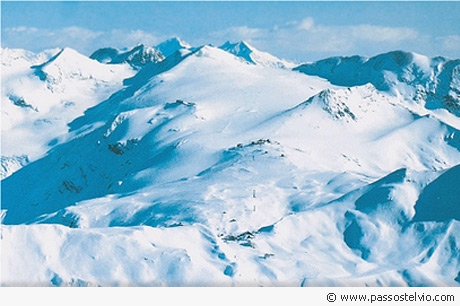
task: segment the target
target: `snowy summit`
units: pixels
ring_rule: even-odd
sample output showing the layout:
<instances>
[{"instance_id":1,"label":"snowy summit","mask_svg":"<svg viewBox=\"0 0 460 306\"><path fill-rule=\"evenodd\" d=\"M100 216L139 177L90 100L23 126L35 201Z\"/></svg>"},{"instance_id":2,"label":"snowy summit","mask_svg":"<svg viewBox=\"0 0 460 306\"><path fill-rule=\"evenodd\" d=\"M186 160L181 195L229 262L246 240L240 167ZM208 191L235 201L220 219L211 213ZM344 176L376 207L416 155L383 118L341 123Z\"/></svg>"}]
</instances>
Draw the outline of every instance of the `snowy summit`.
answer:
<instances>
[{"instance_id":1,"label":"snowy summit","mask_svg":"<svg viewBox=\"0 0 460 306\"><path fill-rule=\"evenodd\" d=\"M289 67L291 68L295 65L287 61L281 60L270 54L265 52L260 51L255 48L251 46L245 41L241 41L236 43L232 43L228 41L219 47L220 48L241 58L250 63L269 67L273 67L284 68Z\"/></svg>"}]
</instances>

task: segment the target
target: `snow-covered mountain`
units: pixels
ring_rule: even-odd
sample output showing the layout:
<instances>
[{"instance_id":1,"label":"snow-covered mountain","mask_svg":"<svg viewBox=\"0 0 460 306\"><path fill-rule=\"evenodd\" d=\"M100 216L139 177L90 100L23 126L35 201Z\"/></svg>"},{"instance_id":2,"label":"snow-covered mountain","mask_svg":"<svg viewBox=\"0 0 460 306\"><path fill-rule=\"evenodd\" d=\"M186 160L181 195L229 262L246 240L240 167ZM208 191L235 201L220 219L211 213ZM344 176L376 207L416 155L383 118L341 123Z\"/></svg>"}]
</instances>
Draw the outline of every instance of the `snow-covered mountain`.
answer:
<instances>
[{"instance_id":1,"label":"snow-covered mountain","mask_svg":"<svg viewBox=\"0 0 460 306\"><path fill-rule=\"evenodd\" d=\"M6 177L29 161L37 160L54 146L74 136L68 133L67 124L73 119L83 114L85 110L107 98L116 91L122 88L122 80L135 74L129 65L104 65L68 48L60 50L51 50L37 55L20 50L2 49L2 78L1 99L2 161L1 178Z\"/></svg>"},{"instance_id":2,"label":"snow-covered mountain","mask_svg":"<svg viewBox=\"0 0 460 306\"><path fill-rule=\"evenodd\" d=\"M232 43L229 40L219 47L220 48L239 57L252 64L256 64L268 67L281 68L292 68L296 65L287 61L279 59L269 53L260 51L250 45L246 41L241 41L236 43Z\"/></svg>"},{"instance_id":3,"label":"snow-covered mountain","mask_svg":"<svg viewBox=\"0 0 460 306\"><path fill-rule=\"evenodd\" d=\"M133 68L129 62L111 63L120 53L98 50L94 61L67 48L37 64L37 55L15 50L15 56L2 56L2 62L9 63L2 91L2 150L2 171L6 171L2 183L2 284L80 285L283 285L460 286L460 196L458 189L460 154L460 120L453 106L459 103L457 92L459 80L457 61L396 52L369 58L335 58L303 65L292 70L282 62L243 43L227 43L218 48L208 45L193 48L175 38L156 47L165 57ZM47 130L36 124L36 120L54 118ZM449 105L439 99L448 95L454 101ZM4 129L3 116L10 122Z\"/></svg>"},{"instance_id":4,"label":"snow-covered mountain","mask_svg":"<svg viewBox=\"0 0 460 306\"><path fill-rule=\"evenodd\" d=\"M459 98L460 94L460 60L449 60L442 57L430 58L419 54L400 51L396 51L367 58L358 56L348 57L333 57L313 63L304 64L294 69L307 74L319 76L328 79L331 83L342 86L357 86L372 83L377 89L385 91L393 91L402 95L407 99L422 103L429 109L445 109L459 116L460 112Z\"/></svg>"},{"instance_id":5,"label":"snow-covered mountain","mask_svg":"<svg viewBox=\"0 0 460 306\"><path fill-rule=\"evenodd\" d=\"M171 55L180 50L186 49L185 50L193 48L190 45L179 38L178 37L174 37L163 42L156 46L157 49L161 51L164 56L167 57Z\"/></svg>"},{"instance_id":6,"label":"snow-covered mountain","mask_svg":"<svg viewBox=\"0 0 460 306\"><path fill-rule=\"evenodd\" d=\"M115 48L103 48L95 51L89 58L94 59L102 63L115 64L129 63L134 69L139 69L144 66L150 63L156 63L162 61L165 57L161 51L155 49L155 48L141 44L136 46L130 50L124 52L119 50Z\"/></svg>"}]
</instances>

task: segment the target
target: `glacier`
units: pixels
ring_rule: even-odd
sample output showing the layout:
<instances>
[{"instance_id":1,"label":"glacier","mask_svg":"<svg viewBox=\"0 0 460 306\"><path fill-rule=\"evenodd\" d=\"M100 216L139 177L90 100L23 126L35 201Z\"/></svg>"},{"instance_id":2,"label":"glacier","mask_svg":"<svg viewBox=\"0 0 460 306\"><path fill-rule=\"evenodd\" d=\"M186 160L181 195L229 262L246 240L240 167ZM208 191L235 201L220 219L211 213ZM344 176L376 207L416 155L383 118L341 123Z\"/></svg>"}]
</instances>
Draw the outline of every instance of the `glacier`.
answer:
<instances>
[{"instance_id":1,"label":"glacier","mask_svg":"<svg viewBox=\"0 0 460 306\"><path fill-rule=\"evenodd\" d=\"M1 286L460 286L460 118L460 60L396 51L370 57L334 57L311 63L295 64L254 48L246 42L227 42L220 46L192 46L176 37L155 46L138 45L129 49L101 48L88 57L68 48L48 50L35 54L25 50L2 48L1 125L2 142L1 175Z\"/></svg>"}]
</instances>

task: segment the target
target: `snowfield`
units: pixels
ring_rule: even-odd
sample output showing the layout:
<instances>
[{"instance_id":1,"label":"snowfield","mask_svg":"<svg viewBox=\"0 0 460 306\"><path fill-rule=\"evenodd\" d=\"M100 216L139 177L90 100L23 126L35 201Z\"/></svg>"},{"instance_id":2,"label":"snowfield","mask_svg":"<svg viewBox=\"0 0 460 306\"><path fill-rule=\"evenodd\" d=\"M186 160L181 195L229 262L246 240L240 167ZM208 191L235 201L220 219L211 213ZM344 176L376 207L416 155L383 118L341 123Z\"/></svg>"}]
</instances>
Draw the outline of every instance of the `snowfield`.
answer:
<instances>
[{"instance_id":1,"label":"snowfield","mask_svg":"<svg viewBox=\"0 0 460 306\"><path fill-rule=\"evenodd\" d=\"M460 73L460 61L397 51L371 57L337 57L299 66L258 50L244 42L193 47L175 37L155 47L139 45L129 50L97 49L89 58L68 48L35 54L22 50L2 49L1 266L1 286L460 286Z\"/></svg>"}]
</instances>

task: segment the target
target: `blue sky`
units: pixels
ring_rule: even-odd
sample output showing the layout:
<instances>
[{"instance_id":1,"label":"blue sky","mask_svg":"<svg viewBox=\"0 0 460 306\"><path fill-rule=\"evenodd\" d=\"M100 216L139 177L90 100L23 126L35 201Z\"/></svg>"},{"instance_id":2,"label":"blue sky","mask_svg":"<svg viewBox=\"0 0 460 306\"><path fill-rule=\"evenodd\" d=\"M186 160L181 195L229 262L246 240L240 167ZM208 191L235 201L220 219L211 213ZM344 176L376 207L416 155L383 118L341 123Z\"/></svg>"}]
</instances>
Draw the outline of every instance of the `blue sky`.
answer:
<instances>
[{"instance_id":1,"label":"blue sky","mask_svg":"<svg viewBox=\"0 0 460 306\"><path fill-rule=\"evenodd\" d=\"M48 48L71 47L87 55L98 48L108 46L129 47L139 43L154 45L172 36L178 36L192 45L196 46L208 43L219 45L227 41L246 40L257 48L283 58L299 61L314 60L335 55L372 55L397 49L416 52L431 56L440 55L460 59L460 2L249 2L6 2L2 1L2 47L22 48L37 52Z\"/></svg>"}]
</instances>

